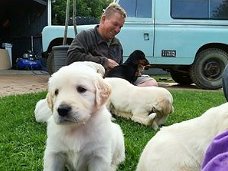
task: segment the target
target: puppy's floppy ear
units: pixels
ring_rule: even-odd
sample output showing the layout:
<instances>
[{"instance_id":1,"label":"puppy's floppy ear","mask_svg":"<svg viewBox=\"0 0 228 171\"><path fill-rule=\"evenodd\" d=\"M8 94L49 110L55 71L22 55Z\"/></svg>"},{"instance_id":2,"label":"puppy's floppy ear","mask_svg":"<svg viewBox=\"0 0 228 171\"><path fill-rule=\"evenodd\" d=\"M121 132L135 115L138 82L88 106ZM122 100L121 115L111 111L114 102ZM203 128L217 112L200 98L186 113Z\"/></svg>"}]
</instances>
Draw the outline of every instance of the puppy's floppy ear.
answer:
<instances>
[{"instance_id":1,"label":"puppy's floppy ear","mask_svg":"<svg viewBox=\"0 0 228 171\"><path fill-rule=\"evenodd\" d=\"M49 91L46 96L46 101L47 99L48 106L51 110L52 112L53 110L53 96Z\"/></svg>"},{"instance_id":2,"label":"puppy's floppy ear","mask_svg":"<svg viewBox=\"0 0 228 171\"><path fill-rule=\"evenodd\" d=\"M95 80L96 96L95 102L96 108L97 109L99 109L108 99L111 93L111 87L103 78L99 77L96 78L99 78Z\"/></svg>"}]
</instances>

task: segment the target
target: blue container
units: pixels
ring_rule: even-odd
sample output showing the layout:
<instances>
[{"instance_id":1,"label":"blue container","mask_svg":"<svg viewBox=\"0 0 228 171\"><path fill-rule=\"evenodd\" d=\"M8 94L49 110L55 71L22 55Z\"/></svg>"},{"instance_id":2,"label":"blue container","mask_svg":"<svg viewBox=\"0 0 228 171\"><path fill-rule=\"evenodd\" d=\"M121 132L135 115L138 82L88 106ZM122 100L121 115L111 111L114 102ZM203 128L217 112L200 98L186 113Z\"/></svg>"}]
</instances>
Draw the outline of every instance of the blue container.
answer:
<instances>
[{"instance_id":1,"label":"blue container","mask_svg":"<svg viewBox=\"0 0 228 171\"><path fill-rule=\"evenodd\" d=\"M37 59L30 58L26 59L28 58L17 58L16 65L16 66L18 69L31 70L40 70L42 69L42 65L41 60Z\"/></svg>"}]
</instances>

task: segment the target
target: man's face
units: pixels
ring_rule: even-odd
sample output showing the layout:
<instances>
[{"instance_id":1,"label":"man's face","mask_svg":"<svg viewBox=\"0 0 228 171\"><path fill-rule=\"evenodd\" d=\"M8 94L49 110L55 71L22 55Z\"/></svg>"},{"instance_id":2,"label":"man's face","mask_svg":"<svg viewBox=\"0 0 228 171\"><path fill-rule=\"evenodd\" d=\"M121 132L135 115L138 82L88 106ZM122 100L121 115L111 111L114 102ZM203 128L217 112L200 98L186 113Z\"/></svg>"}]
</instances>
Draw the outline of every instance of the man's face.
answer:
<instances>
[{"instance_id":1,"label":"man's face","mask_svg":"<svg viewBox=\"0 0 228 171\"><path fill-rule=\"evenodd\" d=\"M103 16L101 22L103 30L102 28L102 34L103 38L107 39L111 39L115 37L120 31L123 25L124 25L125 19L122 15L118 13L114 13L113 15L109 17Z\"/></svg>"}]
</instances>

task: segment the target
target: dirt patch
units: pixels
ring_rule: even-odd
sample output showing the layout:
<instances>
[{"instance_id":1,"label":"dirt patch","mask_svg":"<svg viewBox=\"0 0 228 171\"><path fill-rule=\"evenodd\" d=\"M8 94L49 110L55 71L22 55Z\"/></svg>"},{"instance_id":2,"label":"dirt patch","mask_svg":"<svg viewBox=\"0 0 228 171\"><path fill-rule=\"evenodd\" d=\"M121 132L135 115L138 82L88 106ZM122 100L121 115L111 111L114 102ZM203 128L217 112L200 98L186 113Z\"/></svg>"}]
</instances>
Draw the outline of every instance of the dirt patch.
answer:
<instances>
[{"instance_id":1,"label":"dirt patch","mask_svg":"<svg viewBox=\"0 0 228 171\"><path fill-rule=\"evenodd\" d=\"M0 75L0 96L4 96L21 94L30 93L36 92L43 91L47 90L47 86L49 75L27 75L29 74L23 75L18 75L14 74L12 75Z\"/></svg>"},{"instance_id":2,"label":"dirt patch","mask_svg":"<svg viewBox=\"0 0 228 171\"><path fill-rule=\"evenodd\" d=\"M34 72L35 71L30 71L10 70L1 70L0 73L0 96L4 96L21 94L38 92L47 90L49 75L48 73L40 71ZM181 86L176 83L171 83L159 82L159 86L164 87L168 89L176 89L193 90L191 89L198 90L203 90L198 88L193 84L194 85L185 86ZM210 90L204 90L207 91L212 91ZM220 91L223 89L219 89Z\"/></svg>"}]
</instances>

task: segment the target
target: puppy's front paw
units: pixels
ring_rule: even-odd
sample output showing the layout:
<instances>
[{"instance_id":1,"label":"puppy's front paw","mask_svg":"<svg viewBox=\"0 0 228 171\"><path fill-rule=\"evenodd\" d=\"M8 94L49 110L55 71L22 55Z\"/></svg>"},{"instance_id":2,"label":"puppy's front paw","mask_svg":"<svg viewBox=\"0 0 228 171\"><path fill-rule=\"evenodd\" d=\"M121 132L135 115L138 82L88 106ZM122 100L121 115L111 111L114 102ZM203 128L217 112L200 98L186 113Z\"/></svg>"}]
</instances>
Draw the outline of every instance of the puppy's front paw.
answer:
<instances>
[{"instance_id":1,"label":"puppy's front paw","mask_svg":"<svg viewBox=\"0 0 228 171\"><path fill-rule=\"evenodd\" d=\"M147 116L151 119L154 119L156 117L156 113L152 113Z\"/></svg>"},{"instance_id":2,"label":"puppy's front paw","mask_svg":"<svg viewBox=\"0 0 228 171\"><path fill-rule=\"evenodd\" d=\"M116 121L116 117L115 119L112 115L111 120L112 121L114 121L112 122Z\"/></svg>"},{"instance_id":3,"label":"puppy's front paw","mask_svg":"<svg viewBox=\"0 0 228 171\"><path fill-rule=\"evenodd\" d=\"M154 130L155 131L157 131L159 128L158 124L154 121L153 120L152 127Z\"/></svg>"}]
</instances>

